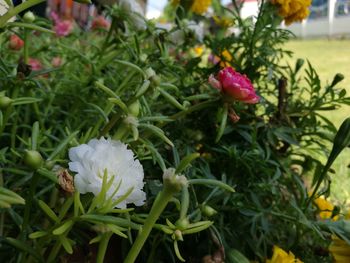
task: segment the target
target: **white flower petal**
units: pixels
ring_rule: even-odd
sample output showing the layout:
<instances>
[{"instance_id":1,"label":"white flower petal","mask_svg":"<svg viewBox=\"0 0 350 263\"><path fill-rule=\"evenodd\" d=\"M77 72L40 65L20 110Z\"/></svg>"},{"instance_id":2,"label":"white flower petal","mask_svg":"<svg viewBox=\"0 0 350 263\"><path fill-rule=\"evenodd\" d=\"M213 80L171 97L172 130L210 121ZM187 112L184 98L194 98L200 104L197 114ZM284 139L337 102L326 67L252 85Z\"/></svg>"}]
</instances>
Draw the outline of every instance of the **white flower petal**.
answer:
<instances>
[{"instance_id":1,"label":"white flower petal","mask_svg":"<svg viewBox=\"0 0 350 263\"><path fill-rule=\"evenodd\" d=\"M139 207L144 204L147 195L142 191L144 184L143 179L144 177L143 168L140 162L134 158L134 154L131 150L127 149L127 146L119 141L115 141L103 138L98 139L92 139L86 144L71 148L69 151L69 157L71 161L69 165L70 170L76 172L74 180L76 189L81 193L85 193L90 192L97 196L100 192L102 187L102 182L105 170L107 173L108 180L114 178L111 188L107 192L107 197L115 200L122 196L131 188L133 189L129 196L117 205L118 208L125 208L127 204L134 204ZM121 184L117 192L112 196L119 184Z\"/></svg>"}]
</instances>

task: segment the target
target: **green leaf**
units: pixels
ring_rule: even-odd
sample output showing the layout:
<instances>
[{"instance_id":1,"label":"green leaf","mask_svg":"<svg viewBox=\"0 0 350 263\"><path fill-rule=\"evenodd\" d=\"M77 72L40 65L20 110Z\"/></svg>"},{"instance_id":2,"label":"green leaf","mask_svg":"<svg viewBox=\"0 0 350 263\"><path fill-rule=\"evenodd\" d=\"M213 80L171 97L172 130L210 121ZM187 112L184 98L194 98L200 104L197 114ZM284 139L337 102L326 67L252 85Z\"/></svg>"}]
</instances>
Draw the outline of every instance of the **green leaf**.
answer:
<instances>
[{"instance_id":1,"label":"green leaf","mask_svg":"<svg viewBox=\"0 0 350 263\"><path fill-rule=\"evenodd\" d=\"M16 106L21 105L34 103L42 101L42 99L35 98L31 97L20 97L22 98L18 98L14 99L11 105Z\"/></svg>"},{"instance_id":2,"label":"green leaf","mask_svg":"<svg viewBox=\"0 0 350 263\"><path fill-rule=\"evenodd\" d=\"M147 129L160 138L168 144L173 147L174 146L170 139L166 137L166 136L163 131L163 130L153 125L149 124L141 124L140 122L139 126L140 128L144 128Z\"/></svg>"},{"instance_id":3,"label":"green leaf","mask_svg":"<svg viewBox=\"0 0 350 263\"><path fill-rule=\"evenodd\" d=\"M164 90L160 88L157 89L164 98L172 105L180 110L185 110L187 109L174 98L174 97Z\"/></svg>"},{"instance_id":4,"label":"green leaf","mask_svg":"<svg viewBox=\"0 0 350 263\"><path fill-rule=\"evenodd\" d=\"M224 104L224 106L221 113L221 119L219 128L217 132L217 135L215 141L216 143L219 142L219 141L224 133L226 127L228 112L228 104Z\"/></svg>"},{"instance_id":5,"label":"green leaf","mask_svg":"<svg viewBox=\"0 0 350 263\"><path fill-rule=\"evenodd\" d=\"M235 192L235 190L230 186L226 184L221 181L212 179L190 179L189 181L188 179L188 184L198 184L207 186L208 185L217 186L223 189L231 192Z\"/></svg>"},{"instance_id":6,"label":"green leaf","mask_svg":"<svg viewBox=\"0 0 350 263\"><path fill-rule=\"evenodd\" d=\"M8 27L20 27L29 29L46 33L55 34L55 31L53 31L49 29L39 26L36 25L31 23L13 22L9 22L5 25Z\"/></svg>"},{"instance_id":7,"label":"green leaf","mask_svg":"<svg viewBox=\"0 0 350 263\"><path fill-rule=\"evenodd\" d=\"M122 228L121 228L115 225L109 224L107 224L107 227L115 234L124 238L128 238L128 236L122 232L121 233L121 229L124 229Z\"/></svg>"},{"instance_id":8,"label":"green leaf","mask_svg":"<svg viewBox=\"0 0 350 263\"><path fill-rule=\"evenodd\" d=\"M56 235L61 235L67 231L73 226L74 222L73 220L69 219L60 226L52 231L53 234Z\"/></svg>"},{"instance_id":9,"label":"green leaf","mask_svg":"<svg viewBox=\"0 0 350 263\"><path fill-rule=\"evenodd\" d=\"M106 215L88 214L84 214L86 215L81 215L80 218L82 220L94 223L113 224L117 225L121 227L131 228L136 230L140 230L141 228L141 226L130 221L126 219Z\"/></svg>"},{"instance_id":10,"label":"green leaf","mask_svg":"<svg viewBox=\"0 0 350 263\"><path fill-rule=\"evenodd\" d=\"M64 149L68 144L79 132L77 131L72 133L62 141L50 155L47 159L47 160L51 160L57 156L60 152L64 150Z\"/></svg>"},{"instance_id":11,"label":"green leaf","mask_svg":"<svg viewBox=\"0 0 350 263\"><path fill-rule=\"evenodd\" d=\"M199 157L200 157L200 154L198 153L193 153L188 155L184 158L183 158L177 167L175 173L179 174L180 173L184 170L185 170L188 165L194 160Z\"/></svg>"},{"instance_id":12,"label":"green leaf","mask_svg":"<svg viewBox=\"0 0 350 263\"><path fill-rule=\"evenodd\" d=\"M48 233L45 231L38 231L31 233L29 236L30 239L36 239L47 235Z\"/></svg>"},{"instance_id":13,"label":"green leaf","mask_svg":"<svg viewBox=\"0 0 350 263\"><path fill-rule=\"evenodd\" d=\"M31 145L31 150L37 150L37 144L39 136L39 123L37 120L33 125L32 129L32 133L31 140L32 140Z\"/></svg>"},{"instance_id":14,"label":"green leaf","mask_svg":"<svg viewBox=\"0 0 350 263\"><path fill-rule=\"evenodd\" d=\"M21 241L10 237L6 237L5 239L4 237L4 241L10 245L20 250L29 254L35 258L40 262L44 262L42 258L39 253L36 253L36 252L33 248L29 246L25 243Z\"/></svg>"},{"instance_id":15,"label":"green leaf","mask_svg":"<svg viewBox=\"0 0 350 263\"><path fill-rule=\"evenodd\" d=\"M72 244L71 246L71 241L67 238L61 235L59 236L59 240L65 250L68 254L72 254L73 253Z\"/></svg>"},{"instance_id":16,"label":"green leaf","mask_svg":"<svg viewBox=\"0 0 350 263\"><path fill-rule=\"evenodd\" d=\"M39 206L47 216L55 222L59 222L59 219L53 210L44 202L40 200L38 200L38 204Z\"/></svg>"}]
</instances>

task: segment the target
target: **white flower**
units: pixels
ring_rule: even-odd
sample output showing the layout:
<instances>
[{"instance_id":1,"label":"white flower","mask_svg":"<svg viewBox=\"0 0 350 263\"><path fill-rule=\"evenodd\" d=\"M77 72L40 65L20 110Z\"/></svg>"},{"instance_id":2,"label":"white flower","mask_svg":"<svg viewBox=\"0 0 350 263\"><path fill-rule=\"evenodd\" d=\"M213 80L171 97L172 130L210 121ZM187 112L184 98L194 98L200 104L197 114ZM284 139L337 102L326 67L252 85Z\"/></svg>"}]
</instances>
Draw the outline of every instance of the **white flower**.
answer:
<instances>
[{"instance_id":1,"label":"white flower","mask_svg":"<svg viewBox=\"0 0 350 263\"><path fill-rule=\"evenodd\" d=\"M189 21L187 24L187 28L194 33L195 36L198 41L202 42L204 37L204 30L203 25L198 24L194 21Z\"/></svg>"},{"instance_id":2,"label":"white flower","mask_svg":"<svg viewBox=\"0 0 350 263\"><path fill-rule=\"evenodd\" d=\"M147 26L144 18L144 14L142 8L138 2L136 1L124 0L120 0L119 3L120 7L129 14L130 20L137 30L146 30Z\"/></svg>"},{"instance_id":3,"label":"white flower","mask_svg":"<svg viewBox=\"0 0 350 263\"><path fill-rule=\"evenodd\" d=\"M107 193L107 197L111 197L113 193L120 184L119 189L112 198L115 200L125 194L131 187L133 189L126 199L116 205L119 208L125 208L127 204L133 203L137 206L143 206L146 196L142 189L144 185L143 179L144 177L143 168L139 161L134 159L134 155L132 151L126 148L128 146L120 142L109 139L102 138L100 139L91 139L88 144L84 144L74 147L69 150L69 157L71 161L69 164L69 169L77 173L74 177L75 188L82 194L90 192L96 196L100 193L102 186L104 172L107 171L108 180L114 177L112 185Z\"/></svg>"}]
</instances>

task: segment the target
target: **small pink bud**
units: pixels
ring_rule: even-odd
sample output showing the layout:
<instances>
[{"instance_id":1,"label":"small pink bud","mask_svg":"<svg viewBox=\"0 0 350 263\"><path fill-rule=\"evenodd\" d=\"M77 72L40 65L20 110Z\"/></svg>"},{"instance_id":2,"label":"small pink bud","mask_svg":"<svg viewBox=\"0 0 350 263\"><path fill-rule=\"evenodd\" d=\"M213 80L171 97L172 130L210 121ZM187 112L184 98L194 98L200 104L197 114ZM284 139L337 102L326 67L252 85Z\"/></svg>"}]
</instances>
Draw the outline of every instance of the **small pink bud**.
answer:
<instances>
[{"instance_id":1,"label":"small pink bud","mask_svg":"<svg viewBox=\"0 0 350 263\"><path fill-rule=\"evenodd\" d=\"M39 60L31 58L29 58L28 64L30 65L32 70L34 71L38 71L42 69L43 68L41 62Z\"/></svg>"},{"instance_id":2,"label":"small pink bud","mask_svg":"<svg viewBox=\"0 0 350 263\"><path fill-rule=\"evenodd\" d=\"M59 21L59 20L55 22L54 30L57 36L60 37L67 36L72 32L73 28L73 23L69 20L65 20Z\"/></svg>"},{"instance_id":3,"label":"small pink bud","mask_svg":"<svg viewBox=\"0 0 350 263\"><path fill-rule=\"evenodd\" d=\"M57 67L61 66L62 62L62 61L61 57L54 57L51 62L51 64L53 67Z\"/></svg>"},{"instance_id":4,"label":"small pink bud","mask_svg":"<svg viewBox=\"0 0 350 263\"><path fill-rule=\"evenodd\" d=\"M9 48L13 50L20 50L24 45L24 41L19 37L15 34L12 34L10 37Z\"/></svg>"},{"instance_id":5,"label":"small pink bud","mask_svg":"<svg viewBox=\"0 0 350 263\"><path fill-rule=\"evenodd\" d=\"M209 77L208 81L210 85L214 88L218 89L220 91L222 90L222 86L220 82L211 74Z\"/></svg>"},{"instance_id":6,"label":"small pink bud","mask_svg":"<svg viewBox=\"0 0 350 263\"><path fill-rule=\"evenodd\" d=\"M103 16L97 16L92 22L91 29L94 30L104 29L107 30L110 28L110 22Z\"/></svg>"}]
</instances>

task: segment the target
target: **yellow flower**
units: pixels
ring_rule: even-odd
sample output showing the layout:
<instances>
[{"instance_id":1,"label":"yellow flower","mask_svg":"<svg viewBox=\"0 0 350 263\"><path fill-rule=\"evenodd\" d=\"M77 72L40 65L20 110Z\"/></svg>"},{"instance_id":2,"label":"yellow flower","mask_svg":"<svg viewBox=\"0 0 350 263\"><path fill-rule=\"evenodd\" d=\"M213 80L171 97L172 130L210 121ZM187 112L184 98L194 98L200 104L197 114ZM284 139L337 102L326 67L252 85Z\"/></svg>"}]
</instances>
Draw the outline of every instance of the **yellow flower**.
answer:
<instances>
[{"instance_id":1,"label":"yellow flower","mask_svg":"<svg viewBox=\"0 0 350 263\"><path fill-rule=\"evenodd\" d=\"M213 17L214 22L219 26L226 28L232 25L233 23L234 22L230 19L225 17L219 17L215 15Z\"/></svg>"},{"instance_id":2,"label":"yellow flower","mask_svg":"<svg viewBox=\"0 0 350 263\"><path fill-rule=\"evenodd\" d=\"M332 242L329 247L329 251L330 251L333 257L335 263L349 263L350 261L350 248L349 244L342 240L337 237L338 236L333 235L332 238Z\"/></svg>"},{"instance_id":3,"label":"yellow flower","mask_svg":"<svg viewBox=\"0 0 350 263\"><path fill-rule=\"evenodd\" d=\"M334 205L322 197L319 197L314 200L315 205L318 207L319 211L320 209L319 215L321 219L328 219L332 218L332 213L334 209ZM338 216L336 216L332 219L336 221L338 218Z\"/></svg>"},{"instance_id":4,"label":"yellow flower","mask_svg":"<svg viewBox=\"0 0 350 263\"><path fill-rule=\"evenodd\" d=\"M204 51L204 47L202 45L194 47L194 51L197 56L201 56L202 55Z\"/></svg>"},{"instance_id":5,"label":"yellow flower","mask_svg":"<svg viewBox=\"0 0 350 263\"><path fill-rule=\"evenodd\" d=\"M211 5L212 0L193 0L192 4L190 9L191 9L192 12L200 15L201 14L205 13L210 5Z\"/></svg>"},{"instance_id":6,"label":"yellow flower","mask_svg":"<svg viewBox=\"0 0 350 263\"><path fill-rule=\"evenodd\" d=\"M233 58L230 52L225 49L221 54L221 56L225 59L220 61L220 67L224 68L227 67L228 67L232 65L228 62L232 61Z\"/></svg>"},{"instance_id":7,"label":"yellow flower","mask_svg":"<svg viewBox=\"0 0 350 263\"><path fill-rule=\"evenodd\" d=\"M271 0L273 4L278 6L279 8L279 15L283 17L285 21L286 25L290 25L292 23L297 21L301 22L304 19L309 15L309 11L308 8L311 4L311 0Z\"/></svg>"},{"instance_id":8,"label":"yellow flower","mask_svg":"<svg viewBox=\"0 0 350 263\"><path fill-rule=\"evenodd\" d=\"M267 258L266 263L303 263L302 261L296 258L292 252L287 253L282 249L277 246L274 246L273 249L273 254L271 259L270 260L268 259Z\"/></svg>"}]
</instances>

